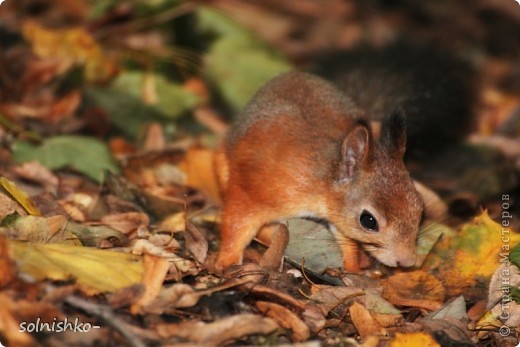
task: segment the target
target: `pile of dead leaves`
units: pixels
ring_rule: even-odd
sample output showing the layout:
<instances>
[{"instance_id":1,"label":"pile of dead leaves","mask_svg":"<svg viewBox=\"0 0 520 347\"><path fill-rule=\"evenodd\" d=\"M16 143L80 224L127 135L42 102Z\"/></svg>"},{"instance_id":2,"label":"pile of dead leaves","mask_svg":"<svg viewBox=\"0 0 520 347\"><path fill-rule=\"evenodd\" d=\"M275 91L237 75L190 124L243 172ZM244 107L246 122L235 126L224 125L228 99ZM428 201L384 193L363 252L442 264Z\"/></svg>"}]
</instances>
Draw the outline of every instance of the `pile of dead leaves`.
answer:
<instances>
[{"instance_id":1,"label":"pile of dead leaves","mask_svg":"<svg viewBox=\"0 0 520 347\"><path fill-rule=\"evenodd\" d=\"M332 1L329 7L312 1L210 2L205 5L170 0L146 2L5 0L0 9L0 346L85 346L250 345L361 346L516 345L520 331L520 236L511 225L518 225L513 194L504 194L490 203L493 219L485 212L448 225L429 220L422 228L418 242L418 262L412 270L390 269L366 262L364 275L342 273L339 248L323 225L300 219L286 221L289 244L278 249L256 244L245 254L250 263L230 269L226 274L215 273L213 264L218 247L219 193L213 174L213 149L227 128L222 112L236 113L268 78L292 68L290 61L224 13L240 18L295 61L304 61L331 44L344 49L358 42L366 30L370 43L381 43L387 30L394 34L413 25L416 16L426 9L412 4L414 16L397 13L391 5L380 12L349 1ZM488 62L485 71L497 83L484 86L484 132L492 132L506 122L520 103L514 84L497 87L514 68L507 50ZM479 11L474 8L452 23L455 38L465 37ZM498 145L509 148L508 156L518 161L520 145L513 140ZM438 26L443 12L432 10L431 22ZM440 187L455 190L444 178L438 180ZM286 261L280 269L271 269L284 255ZM499 178L486 173L486 178L503 183ZM495 17L481 17L482 23Z\"/></svg>"}]
</instances>

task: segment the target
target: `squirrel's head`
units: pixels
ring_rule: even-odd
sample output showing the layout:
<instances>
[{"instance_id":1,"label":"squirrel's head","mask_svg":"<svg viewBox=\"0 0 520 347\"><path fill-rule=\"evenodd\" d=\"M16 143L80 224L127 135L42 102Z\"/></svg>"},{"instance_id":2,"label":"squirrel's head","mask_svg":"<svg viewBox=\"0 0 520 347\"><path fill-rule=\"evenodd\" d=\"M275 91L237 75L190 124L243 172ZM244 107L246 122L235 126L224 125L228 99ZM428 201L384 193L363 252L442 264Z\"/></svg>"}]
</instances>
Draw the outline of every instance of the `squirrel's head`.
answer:
<instances>
[{"instance_id":1,"label":"squirrel's head","mask_svg":"<svg viewBox=\"0 0 520 347\"><path fill-rule=\"evenodd\" d=\"M335 186L338 193L334 213L342 214L340 225L336 225L337 229L346 236L359 242L364 249L382 263L388 266L412 266L415 261L416 238L423 213L423 201L414 186L413 182L406 169L403 160L406 144L405 118L401 111L396 111L385 118L382 124L379 141L374 140L370 125L361 119L342 143L339 170Z\"/></svg>"}]
</instances>

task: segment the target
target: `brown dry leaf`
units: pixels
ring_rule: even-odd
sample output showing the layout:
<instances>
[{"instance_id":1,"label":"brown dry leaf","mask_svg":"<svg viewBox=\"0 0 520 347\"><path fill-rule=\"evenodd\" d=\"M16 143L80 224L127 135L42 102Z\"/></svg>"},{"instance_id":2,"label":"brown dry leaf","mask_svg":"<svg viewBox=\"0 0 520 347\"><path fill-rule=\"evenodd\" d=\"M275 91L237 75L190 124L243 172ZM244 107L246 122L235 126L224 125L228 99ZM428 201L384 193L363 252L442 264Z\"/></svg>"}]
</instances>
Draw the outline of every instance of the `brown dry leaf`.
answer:
<instances>
[{"instance_id":1,"label":"brown dry leaf","mask_svg":"<svg viewBox=\"0 0 520 347\"><path fill-rule=\"evenodd\" d=\"M0 289L6 285L14 279L16 275L16 266L12 259L9 256L8 247L6 238L0 235Z\"/></svg>"},{"instance_id":2,"label":"brown dry leaf","mask_svg":"<svg viewBox=\"0 0 520 347\"><path fill-rule=\"evenodd\" d=\"M38 183L43 186L46 191L49 192L56 193L58 187L59 181L56 175L52 171L45 167L39 162L35 161L30 161L16 166L13 168L13 172L23 179L30 180Z\"/></svg>"},{"instance_id":3,"label":"brown dry leaf","mask_svg":"<svg viewBox=\"0 0 520 347\"><path fill-rule=\"evenodd\" d=\"M472 345L476 342L471 340L470 336L475 335L475 331L469 331L467 321L448 317L440 319L425 319L420 322L425 332L437 337L438 340L443 342L443 345L456 346L467 346Z\"/></svg>"},{"instance_id":4,"label":"brown dry leaf","mask_svg":"<svg viewBox=\"0 0 520 347\"><path fill-rule=\"evenodd\" d=\"M53 122L57 122L74 114L74 113L81 103L82 97L81 93L78 91L72 91L55 100L51 105L47 115L45 115L45 119Z\"/></svg>"},{"instance_id":5,"label":"brown dry leaf","mask_svg":"<svg viewBox=\"0 0 520 347\"><path fill-rule=\"evenodd\" d=\"M117 69L113 62L105 56L101 48L89 32L83 28L61 29L54 30L45 28L33 21L26 21L22 26L22 32L25 38L32 44L33 52L38 56L42 58L56 58L68 62L71 66L76 64L85 66L85 76L88 81L97 82L107 81L114 75Z\"/></svg>"},{"instance_id":6,"label":"brown dry leaf","mask_svg":"<svg viewBox=\"0 0 520 347\"><path fill-rule=\"evenodd\" d=\"M5 342L7 346L18 346L23 347L28 346L35 346L36 344L32 336L27 332L20 332L20 323L18 319L14 317L12 307L13 309L15 305L9 296L3 293L0 293L0 330L5 338Z\"/></svg>"},{"instance_id":7,"label":"brown dry leaf","mask_svg":"<svg viewBox=\"0 0 520 347\"><path fill-rule=\"evenodd\" d=\"M142 227L148 227L150 222L149 216L147 214L140 212L128 212L124 213L117 213L106 215L101 218L100 222L110 227L127 235L137 230Z\"/></svg>"},{"instance_id":8,"label":"brown dry leaf","mask_svg":"<svg viewBox=\"0 0 520 347\"><path fill-rule=\"evenodd\" d=\"M311 302L297 299L291 295L274 288L273 288L260 284L266 277L267 274L256 264L247 264L242 267L250 270L241 275L235 274L239 277L248 280L249 291L253 294L260 297L267 298L272 301L275 301L299 313L305 323L311 330L314 334L320 331L326 326L326 321L325 317L327 313L321 305Z\"/></svg>"},{"instance_id":9,"label":"brown dry leaf","mask_svg":"<svg viewBox=\"0 0 520 347\"><path fill-rule=\"evenodd\" d=\"M188 220L186 222L186 229L184 234L186 243L186 248L199 264L203 264L206 259L208 251L208 243L206 238L200 230L193 224Z\"/></svg>"},{"instance_id":10,"label":"brown dry leaf","mask_svg":"<svg viewBox=\"0 0 520 347\"><path fill-rule=\"evenodd\" d=\"M167 288L163 288L158 296L143 309L148 313L161 314L167 312L171 309L192 307L197 304L201 297L213 294L213 293L221 291L248 283L250 279L244 278L241 279L231 280L219 286L203 290L196 290L192 287L186 284L178 283Z\"/></svg>"},{"instance_id":11,"label":"brown dry leaf","mask_svg":"<svg viewBox=\"0 0 520 347\"><path fill-rule=\"evenodd\" d=\"M440 307L444 301L446 292L440 281L432 275L424 271L416 271L396 274L382 281L382 284L384 288L383 297L395 305L401 305L412 306L417 305L422 308L433 309Z\"/></svg>"},{"instance_id":12,"label":"brown dry leaf","mask_svg":"<svg viewBox=\"0 0 520 347\"><path fill-rule=\"evenodd\" d=\"M11 198L5 194L4 194L0 192L0 218L2 219L6 216L15 213L22 216L27 215L27 212L17 203Z\"/></svg>"},{"instance_id":13,"label":"brown dry leaf","mask_svg":"<svg viewBox=\"0 0 520 347\"><path fill-rule=\"evenodd\" d=\"M426 333L418 332L420 333L408 333L410 334L397 333L395 338L390 342L390 347L415 347L419 346L424 347L441 347L435 340L432 336Z\"/></svg>"},{"instance_id":14,"label":"brown dry leaf","mask_svg":"<svg viewBox=\"0 0 520 347\"><path fill-rule=\"evenodd\" d=\"M168 260L164 258L149 255L145 254L143 258L144 273L142 282L144 286L144 292L140 298L131 306L130 311L133 315L141 312L143 307L151 303L157 296L161 290L165 278L170 266Z\"/></svg>"},{"instance_id":15,"label":"brown dry leaf","mask_svg":"<svg viewBox=\"0 0 520 347\"><path fill-rule=\"evenodd\" d=\"M263 301L257 301L255 304L258 310L263 314L273 319L282 327L291 331L291 337L293 341L298 342L307 340L310 336L310 331L306 324L294 313L288 309L282 306L275 303Z\"/></svg>"},{"instance_id":16,"label":"brown dry leaf","mask_svg":"<svg viewBox=\"0 0 520 347\"><path fill-rule=\"evenodd\" d=\"M162 324L158 325L157 330L160 336L164 338L178 337L187 339L192 342L198 344L202 344L221 345L225 343L251 335L260 334L268 334L273 332L279 328L278 324L272 319L253 314L240 314L225 318L212 323L206 323L198 321L189 321L177 324Z\"/></svg>"},{"instance_id":17,"label":"brown dry leaf","mask_svg":"<svg viewBox=\"0 0 520 347\"><path fill-rule=\"evenodd\" d=\"M311 296L311 300L312 299L319 302L323 306L327 313L340 305L344 303L348 303L352 299L365 294L364 290L360 288L350 287L327 286L322 288Z\"/></svg>"},{"instance_id":18,"label":"brown dry leaf","mask_svg":"<svg viewBox=\"0 0 520 347\"><path fill-rule=\"evenodd\" d=\"M371 335L386 335L386 330L382 327L379 324L371 315L369 311L360 304L355 301L349 309L349 312L354 325L358 331L362 339L364 339Z\"/></svg>"}]
</instances>

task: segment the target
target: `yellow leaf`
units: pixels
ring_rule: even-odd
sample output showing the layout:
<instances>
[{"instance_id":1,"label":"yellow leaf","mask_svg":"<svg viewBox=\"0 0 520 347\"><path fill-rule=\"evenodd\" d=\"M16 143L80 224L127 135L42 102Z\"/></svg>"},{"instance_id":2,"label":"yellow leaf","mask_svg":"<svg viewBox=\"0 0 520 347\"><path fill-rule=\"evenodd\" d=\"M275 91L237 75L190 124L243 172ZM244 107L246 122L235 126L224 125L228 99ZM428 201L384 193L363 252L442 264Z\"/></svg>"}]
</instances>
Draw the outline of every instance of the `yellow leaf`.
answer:
<instances>
[{"instance_id":1,"label":"yellow leaf","mask_svg":"<svg viewBox=\"0 0 520 347\"><path fill-rule=\"evenodd\" d=\"M33 203L29 196L23 191L17 188L15 184L11 181L4 177L0 177L0 186L14 199L25 209L28 214L35 216L41 216L41 214L37 207Z\"/></svg>"},{"instance_id":2,"label":"yellow leaf","mask_svg":"<svg viewBox=\"0 0 520 347\"><path fill-rule=\"evenodd\" d=\"M91 248L56 244L33 244L24 242L10 241L9 246L13 253L12 258L16 261L20 271L28 274L39 280L45 279L60 280L66 280L73 278L87 294L92 295L104 292L112 292L141 282L143 273L143 266L141 257L129 254Z\"/></svg>"},{"instance_id":3,"label":"yellow leaf","mask_svg":"<svg viewBox=\"0 0 520 347\"><path fill-rule=\"evenodd\" d=\"M464 225L459 235L449 241L447 248L451 253L440 268L441 280L445 281L446 287L452 287L451 294L460 294L465 288L474 286L477 281L488 281L499 265L502 258L506 259L510 249L520 243L520 235L510 231L504 236L502 233L503 229L501 225L491 219L486 211L476 217L472 223Z\"/></svg>"},{"instance_id":4,"label":"yellow leaf","mask_svg":"<svg viewBox=\"0 0 520 347\"><path fill-rule=\"evenodd\" d=\"M179 168L186 174L187 178L186 185L194 187L206 193L213 199L218 202L220 199L219 189L215 178L213 165L214 159L213 160L214 153L212 150L200 148L190 148L186 153L186 155L179 164Z\"/></svg>"},{"instance_id":5,"label":"yellow leaf","mask_svg":"<svg viewBox=\"0 0 520 347\"><path fill-rule=\"evenodd\" d=\"M414 347L418 346L425 347L441 347L429 334L423 333L412 333L408 334L396 333L395 337L390 343L390 347Z\"/></svg>"},{"instance_id":6,"label":"yellow leaf","mask_svg":"<svg viewBox=\"0 0 520 347\"><path fill-rule=\"evenodd\" d=\"M115 74L116 68L112 61L106 57L101 48L89 32L82 28L73 28L54 30L45 28L32 21L23 22L22 31L25 39L31 43L34 54L42 58L57 58L72 65L84 65L85 69L85 76L88 81L106 81Z\"/></svg>"}]
</instances>

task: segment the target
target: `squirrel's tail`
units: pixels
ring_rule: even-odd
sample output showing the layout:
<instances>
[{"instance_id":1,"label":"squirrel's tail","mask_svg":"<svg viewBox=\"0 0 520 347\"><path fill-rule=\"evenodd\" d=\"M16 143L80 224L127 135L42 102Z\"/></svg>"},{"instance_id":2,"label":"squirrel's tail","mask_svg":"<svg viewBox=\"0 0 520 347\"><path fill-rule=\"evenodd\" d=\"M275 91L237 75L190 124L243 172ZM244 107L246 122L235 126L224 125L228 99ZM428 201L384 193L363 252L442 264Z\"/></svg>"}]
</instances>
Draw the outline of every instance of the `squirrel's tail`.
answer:
<instances>
[{"instance_id":1,"label":"squirrel's tail","mask_svg":"<svg viewBox=\"0 0 520 347\"><path fill-rule=\"evenodd\" d=\"M431 47L422 47L410 44L398 43L382 49L363 47L347 52L335 53L323 58L314 72L334 82L361 108L365 110L371 119L378 120L400 107L406 115L408 132L407 153L412 156L438 151L465 138L474 127L474 107L476 100L476 84L473 69L469 63L445 51Z\"/></svg>"}]
</instances>

